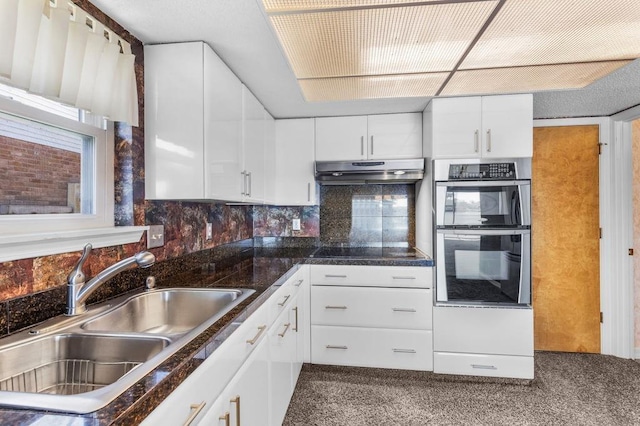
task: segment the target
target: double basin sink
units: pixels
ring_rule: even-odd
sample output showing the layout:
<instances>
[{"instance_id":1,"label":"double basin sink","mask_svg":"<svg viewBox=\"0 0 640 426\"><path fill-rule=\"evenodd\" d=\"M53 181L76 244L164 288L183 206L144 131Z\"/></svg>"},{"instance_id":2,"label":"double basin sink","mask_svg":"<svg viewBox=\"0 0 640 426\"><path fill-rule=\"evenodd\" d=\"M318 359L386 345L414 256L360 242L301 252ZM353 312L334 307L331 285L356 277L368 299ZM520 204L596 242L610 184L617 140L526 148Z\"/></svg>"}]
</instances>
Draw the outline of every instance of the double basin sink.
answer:
<instances>
[{"instance_id":1,"label":"double basin sink","mask_svg":"<svg viewBox=\"0 0 640 426\"><path fill-rule=\"evenodd\" d=\"M49 410L73 413L90 413L106 405L137 382L253 293L250 289L171 288L151 290L131 296L125 296L89 309L86 313L73 317L57 317L34 328L0 340L0 406Z\"/></svg>"}]
</instances>

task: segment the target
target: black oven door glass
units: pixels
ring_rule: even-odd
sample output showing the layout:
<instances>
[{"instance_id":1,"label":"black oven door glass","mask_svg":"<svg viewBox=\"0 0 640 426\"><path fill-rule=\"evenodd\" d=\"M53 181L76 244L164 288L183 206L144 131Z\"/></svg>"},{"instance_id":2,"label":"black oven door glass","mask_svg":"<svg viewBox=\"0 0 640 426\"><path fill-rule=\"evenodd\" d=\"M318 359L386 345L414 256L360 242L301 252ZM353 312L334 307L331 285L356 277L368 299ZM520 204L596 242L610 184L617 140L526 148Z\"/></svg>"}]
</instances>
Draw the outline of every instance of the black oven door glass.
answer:
<instances>
[{"instance_id":1,"label":"black oven door glass","mask_svg":"<svg viewBox=\"0 0 640 426\"><path fill-rule=\"evenodd\" d=\"M523 235L475 235L441 234L444 246L444 258L446 282L446 298L438 297L441 301L458 302L505 303L511 304L523 303L519 299L521 284L523 244Z\"/></svg>"},{"instance_id":2,"label":"black oven door glass","mask_svg":"<svg viewBox=\"0 0 640 426\"><path fill-rule=\"evenodd\" d=\"M522 215L522 210L519 185L507 185L503 186L447 186L444 195L444 207L443 216L439 221L438 225L448 227L464 227L468 226L477 227L516 227L524 225Z\"/></svg>"}]
</instances>

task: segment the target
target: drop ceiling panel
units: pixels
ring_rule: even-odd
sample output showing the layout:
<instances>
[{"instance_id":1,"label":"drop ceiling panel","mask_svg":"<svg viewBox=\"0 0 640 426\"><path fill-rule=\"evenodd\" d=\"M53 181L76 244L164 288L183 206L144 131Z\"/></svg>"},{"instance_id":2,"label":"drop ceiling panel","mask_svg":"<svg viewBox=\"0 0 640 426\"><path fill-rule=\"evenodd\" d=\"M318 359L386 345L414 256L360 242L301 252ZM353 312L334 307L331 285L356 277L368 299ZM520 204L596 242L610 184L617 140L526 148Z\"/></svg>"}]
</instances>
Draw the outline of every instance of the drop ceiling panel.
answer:
<instances>
[{"instance_id":1,"label":"drop ceiling panel","mask_svg":"<svg viewBox=\"0 0 640 426\"><path fill-rule=\"evenodd\" d=\"M528 65L587 62L640 58L640 2L636 0L613 0L605 2L601 0L538 0L534 2L530 0L507 0L500 11L465 59L460 69L496 68Z\"/></svg>"},{"instance_id":2,"label":"drop ceiling panel","mask_svg":"<svg viewBox=\"0 0 640 426\"><path fill-rule=\"evenodd\" d=\"M479 94L521 93L527 93L541 91L567 89L577 89L581 88L629 63L631 61L612 61L606 62L536 66L459 71L455 73L442 91L440 96L449 96Z\"/></svg>"},{"instance_id":3,"label":"drop ceiling panel","mask_svg":"<svg viewBox=\"0 0 640 426\"><path fill-rule=\"evenodd\" d=\"M355 8L360 7L398 5L435 2L441 0L350 0L263 0L265 8L268 13L285 13L295 11L308 11L330 9Z\"/></svg>"},{"instance_id":4,"label":"drop ceiling panel","mask_svg":"<svg viewBox=\"0 0 640 426\"><path fill-rule=\"evenodd\" d=\"M419 74L398 75L386 76L369 76L314 79L298 80L307 101L314 102L341 101L359 99L378 99L398 97L433 97L450 73L436 73L428 74Z\"/></svg>"},{"instance_id":5,"label":"drop ceiling panel","mask_svg":"<svg viewBox=\"0 0 640 426\"><path fill-rule=\"evenodd\" d=\"M452 70L496 6L498 1L483 1L446 4L352 10L298 14L275 15L270 18L295 74L299 78L313 78L436 72Z\"/></svg>"}]
</instances>

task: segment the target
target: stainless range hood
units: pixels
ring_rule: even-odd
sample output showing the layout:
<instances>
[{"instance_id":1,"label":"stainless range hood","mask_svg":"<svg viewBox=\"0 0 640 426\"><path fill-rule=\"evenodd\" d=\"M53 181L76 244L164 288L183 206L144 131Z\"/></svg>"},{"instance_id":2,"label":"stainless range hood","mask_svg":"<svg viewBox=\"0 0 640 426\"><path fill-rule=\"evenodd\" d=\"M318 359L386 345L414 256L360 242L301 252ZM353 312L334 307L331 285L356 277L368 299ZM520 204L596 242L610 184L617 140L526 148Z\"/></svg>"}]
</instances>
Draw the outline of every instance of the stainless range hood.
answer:
<instances>
[{"instance_id":1,"label":"stainless range hood","mask_svg":"<svg viewBox=\"0 0 640 426\"><path fill-rule=\"evenodd\" d=\"M348 161L317 161L315 164L315 174L316 180L319 184L332 185L375 184L385 183L389 184L396 183L413 183L423 178L425 170L425 161L423 157L418 159L376 160Z\"/></svg>"}]
</instances>

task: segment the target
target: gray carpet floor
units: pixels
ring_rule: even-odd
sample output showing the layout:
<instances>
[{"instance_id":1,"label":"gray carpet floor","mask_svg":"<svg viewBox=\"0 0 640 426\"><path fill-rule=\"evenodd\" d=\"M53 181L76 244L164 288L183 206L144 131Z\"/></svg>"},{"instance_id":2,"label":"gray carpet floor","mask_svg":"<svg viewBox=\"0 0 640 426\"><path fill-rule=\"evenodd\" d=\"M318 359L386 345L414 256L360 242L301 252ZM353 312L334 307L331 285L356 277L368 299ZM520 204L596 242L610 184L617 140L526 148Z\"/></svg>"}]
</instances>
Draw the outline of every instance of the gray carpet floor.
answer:
<instances>
[{"instance_id":1,"label":"gray carpet floor","mask_svg":"<svg viewBox=\"0 0 640 426\"><path fill-rule=\"evenodd\" d=\"M311 425L536 425L640 425L640 363L604 355L537 352L535 356L535 379L531 381L446 376L423 372L309 365L304 366L284 422L288 426Z\"/></svg>"}]
</instances>

